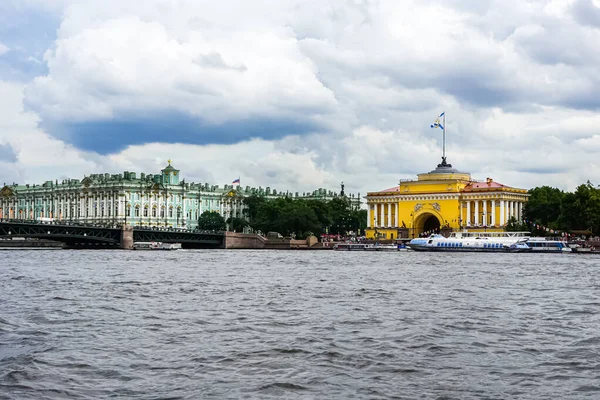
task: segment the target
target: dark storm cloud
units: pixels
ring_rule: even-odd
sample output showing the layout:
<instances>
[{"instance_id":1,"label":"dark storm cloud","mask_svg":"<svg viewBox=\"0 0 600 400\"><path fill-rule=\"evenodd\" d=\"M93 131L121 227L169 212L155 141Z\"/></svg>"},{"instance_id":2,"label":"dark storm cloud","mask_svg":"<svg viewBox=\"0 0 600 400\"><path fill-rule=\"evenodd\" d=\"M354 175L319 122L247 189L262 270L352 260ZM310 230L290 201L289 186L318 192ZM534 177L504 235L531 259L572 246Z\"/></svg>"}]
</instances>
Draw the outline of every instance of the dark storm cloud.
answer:
<instances>
[{"instance_id":1,"label":"dark storm cloud","mask_svg":"<svg viewBox=\"0 0 600 400\"><path fill-rule=\"evenodd\" d=\"M219 124L211 124L199 119L193 118L181 113L173 113L140 117L142 116L103 121L91 121L80 123L59 123L42 125L49 133L78 148L104 154L115 153L131 145L158 142L178 143L202 145L207 144L233 144L250 138L275 139L289 135L301 135L317 131L317 127L310 122L271 118L260 118L232 121Z\"/></svg>"}]
</instances>

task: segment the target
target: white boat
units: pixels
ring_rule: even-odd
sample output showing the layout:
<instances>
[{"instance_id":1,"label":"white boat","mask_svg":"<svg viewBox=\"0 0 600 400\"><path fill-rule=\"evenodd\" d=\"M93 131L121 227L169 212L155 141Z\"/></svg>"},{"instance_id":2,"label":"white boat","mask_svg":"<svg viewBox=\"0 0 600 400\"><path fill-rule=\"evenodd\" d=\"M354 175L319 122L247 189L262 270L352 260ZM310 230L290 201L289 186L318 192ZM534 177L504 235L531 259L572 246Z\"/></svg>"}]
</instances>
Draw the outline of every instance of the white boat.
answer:
<instances>
[{"instance_id":1,"label":"white boat","mask_svg":"<svg viewBox=\"0 0 600 400\"><path fill-rule=\"evenodd\" d=\"M395 244L367 244L365 248L366 251L398 251L398 246Z\"/></svg>"},{"instance_id":2,"label":"white boat","mask_svg":"<svg viewBox=\"0 0 600 400\"><path fill-rule=\"evenodd\" d=\"M536 237L522 239L516 243L509 246L508 251L511 252L520 252L543 253L569 253L573 252L566 242L557 240L547 240L544 238Z\"/></svg>"},{"instance_id":3,"label":"white boat","mask_svg":"<svg viewBox=\"0 0 600 400\"><path fill-rule=\"evenodd\" d=\"M333 250L342 251L364 251L367 244L361 243L338 243L333 246Z\"/></svg>"},{"instance_id":4,"label":"white boat","mask_svg":"<svg viewBox=\"0 0 600 400\"><path fill-rule=\"evenodd\" d=\"M333 249L340 251L393 251L406 250L406 247L404 246L393 244L382 244L350 243L339 243L334 245Z\"/></svg>"},{"instance_id":5,"label":"white boat","mask_svg":"<svg viewBox=\"0 0 600 400\"><path fill-rule=\"evenodd\" d=\"M510 245L514 243L519 240L530 237L530 232L523 231L511 232L470 232L466 230L462 231L451 232L448 238L451 239L486 239L491 240L497 243L501 243Z\"/></svg>"},{"instance_id":6,"label":"white boat","mask_svg":"<svg viewBox=\"0 0 600 400\"><path fill-rule=\"evenodd\" d=\"M526 238L523 234L530 234L527 232L496 232L486 235L477 233L463 232L453 232L448 238L438 234L434 234L426 238L420 238L412 239L407 245L410 249L418 251L464 251L487 252L503 252L510 246ZM516 234L514 235L505 235L507 234Z\"/></svg>"},{"instance_id":7,"label":"white boat","mask_svg":"<svg viewBox=\"0 0 600 400\"><path fill-rule=\"evenodd\" d=\"M182 248L181 243L174 243L152 242L134 242L134 250L177 250Z\"/></svg>"}]
</instances>

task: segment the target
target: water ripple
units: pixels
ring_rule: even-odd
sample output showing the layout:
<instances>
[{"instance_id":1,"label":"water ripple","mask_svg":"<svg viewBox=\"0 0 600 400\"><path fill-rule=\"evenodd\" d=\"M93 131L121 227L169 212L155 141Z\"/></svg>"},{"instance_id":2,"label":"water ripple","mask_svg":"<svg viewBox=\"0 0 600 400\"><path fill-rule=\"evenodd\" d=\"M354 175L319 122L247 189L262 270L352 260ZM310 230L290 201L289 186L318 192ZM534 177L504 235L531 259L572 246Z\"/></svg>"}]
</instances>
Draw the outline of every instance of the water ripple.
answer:
<instances>
[{"instance_id":1,"label":"water ripple","mask_svg":"<svg viewBox=\"0 0 600 400\"><path fill-rule=\"evenodd\" d=\"M170 253L103 251L15 251L10 254L20 262L0 266L0 399L79 399L310 398L538 399L543 398L600 399L600 337L598 257L512 254L485 255L473 254L362 253L259 251L182 251Z\"/></svg>"}]
</instances>

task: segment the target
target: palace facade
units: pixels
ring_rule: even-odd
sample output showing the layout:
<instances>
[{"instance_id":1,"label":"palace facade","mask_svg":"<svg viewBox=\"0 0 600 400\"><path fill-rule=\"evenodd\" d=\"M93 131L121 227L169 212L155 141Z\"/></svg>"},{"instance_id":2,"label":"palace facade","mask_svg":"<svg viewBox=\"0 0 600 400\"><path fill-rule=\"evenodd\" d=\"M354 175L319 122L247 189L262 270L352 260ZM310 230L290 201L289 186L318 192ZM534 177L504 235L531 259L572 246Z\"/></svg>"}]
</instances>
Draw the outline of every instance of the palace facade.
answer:
<instances>
[{"instance_id":1,"label":"palace facade","mask_svg":"<svg viewBox=\"0 0 600 400\"><path fill-rule=\"evenodd\" d=\"M180 170L174 168L169 159L169 165L162 169L160 174L148 174L125 171L121 174L93 174L80 179L67 179L60 181L48 181L39 185L5 185L0 191L0 218L4 220L27 220L80 223L111 226L125 224L136 226L185 228L192 229L197 226L199 216L206 211L217 211L227 220L231 217L244 218L244 198L253 195L263 196L270 199L281 197L288 197L329 201L338 194L321 188L307 193L278 192L269 188L227 185L222 186L189 182L181 179ZM360 195L349 195L353 207L360 208Z\"/></svg>"},{"instance_id":2,"label":"palace facade","mask_svg":"<svg viewBox=\"0 0 600 400\"><path fill-rule=\"evenodd\" d=\"M513 218L518 221L522 220L523 207L529 196L526 189L513 188L496 182L490 177L483 181L474 181L469 173L459 172L443 159L433 171L417 175L417 180L401 180L398 186L377 192L367 193L368 223L366 234L367 238L376 238L395 239L400 237L413 238L425 232L438 232L442 230L503 231L509 221Z\"/></svg>"}]
</instances>

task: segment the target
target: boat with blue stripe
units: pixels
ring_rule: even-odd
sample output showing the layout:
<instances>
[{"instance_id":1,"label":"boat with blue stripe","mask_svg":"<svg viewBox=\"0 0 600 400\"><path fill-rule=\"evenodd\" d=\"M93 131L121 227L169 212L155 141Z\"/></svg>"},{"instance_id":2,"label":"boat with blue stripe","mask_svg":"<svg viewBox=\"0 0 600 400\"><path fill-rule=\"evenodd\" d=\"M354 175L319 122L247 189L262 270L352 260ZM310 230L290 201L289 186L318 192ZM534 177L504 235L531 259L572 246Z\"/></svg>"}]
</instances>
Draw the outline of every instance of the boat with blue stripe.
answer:
<instances>
[{"instance_id":1,"label":"boat with blue stripe","mask_svg":"<svg viewBox=\"0 0 600 400\"><path fill-rule=\"evenodd\" d=\"M462 251L485 252L506 252L509 247L521 240L528 237L529 232L502 232L490 234L476 234L472 235L462 232L454 232L448 237L438 234L433 234L426 238L416 238L411 240L407 245L411 249L417 251Z\"/></svg>"}]
</instances>

